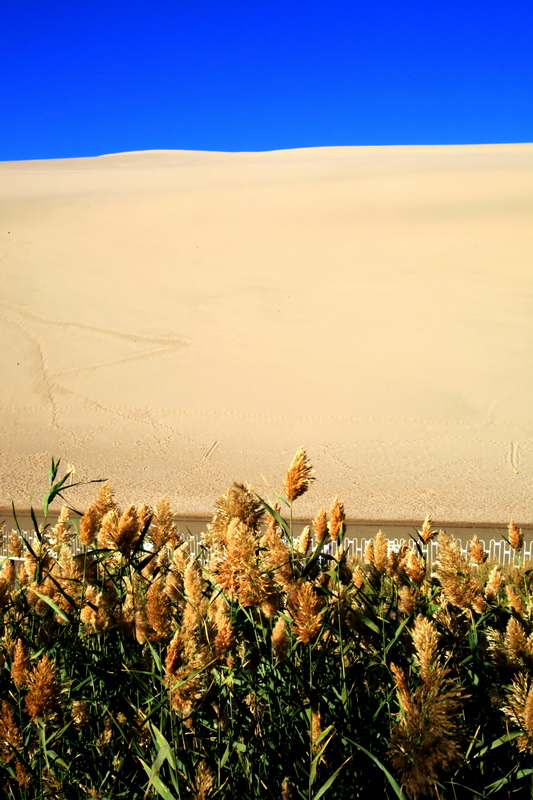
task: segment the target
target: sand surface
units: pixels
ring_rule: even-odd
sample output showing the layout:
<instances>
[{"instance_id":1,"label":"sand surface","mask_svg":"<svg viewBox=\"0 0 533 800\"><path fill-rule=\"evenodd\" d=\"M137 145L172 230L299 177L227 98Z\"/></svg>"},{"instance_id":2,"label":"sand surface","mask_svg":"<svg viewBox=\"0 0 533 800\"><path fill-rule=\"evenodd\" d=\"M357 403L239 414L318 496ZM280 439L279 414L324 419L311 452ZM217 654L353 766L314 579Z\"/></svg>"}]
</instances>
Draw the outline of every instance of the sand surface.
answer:
<instances>
[{"instance_id":1,"label":"sand surface","mask_svg":"<svg viewBox=\"0 0 533 800\"><path fill-rule=\"evenodd\" d=\"M264 153L142 152L81 159L0 163L1 505L27 506L32 493L39 503L52 454L76 465L76 480L109 477L122 504L168 495L180 515L210 514L214 501L234 478L251 484L266 497L282 485L284 471L298 447L304 444L316 469L316 484L294 509L303 517L340 495L350 519L422 519L428 512L441 521L530 522L533 516L533 144L477 146L321 148ZM92 488L72 491L71 502L82 506L94 493Z\"/></svg>"}]
</instances>

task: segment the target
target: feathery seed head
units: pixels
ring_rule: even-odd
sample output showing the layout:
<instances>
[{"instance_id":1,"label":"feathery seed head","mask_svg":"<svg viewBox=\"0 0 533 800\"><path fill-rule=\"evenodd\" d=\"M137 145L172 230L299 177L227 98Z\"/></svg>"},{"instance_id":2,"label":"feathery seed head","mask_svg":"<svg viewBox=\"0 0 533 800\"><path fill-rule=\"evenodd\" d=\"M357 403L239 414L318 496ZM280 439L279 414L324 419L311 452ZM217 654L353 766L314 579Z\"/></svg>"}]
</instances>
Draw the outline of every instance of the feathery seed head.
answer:
<instances>
[{"instance_id":1,"label":"feathery seed head","mask_svg":"<svg viewBox=\"0 0 533 800\"><path fill-rule=\"evenodd\" d=\"M374 539L373 550L373 566L382 574L388 571L389 561L389 551L388 542L381 530L379 530Z\"/></svg>"},{"instance_id":2,"label":"feathery seed head","mask_svg":"<svg viewBox=\"0 0 533 800\"><path fill-rule=\"evenodd\" d=\"M9 586L13 586L15 584L16 576L16 572L15 565L13 559L7 559L2 569L1 575L3 579Z\"/></svg>"},{"instance_id":3,"label":"feathery seed head","mask_svg":"<svg viewBox=\"0 0 533 800\"><path fill-rule=\"evenodd\" d=\"M264 514L264 507L252 490L240 483L234 482L225 493L215 503L216 510L211 523L207 526L207 530L203 537L204 542L208 547L221 548L226 544L228 529L233 519L237 520L242 523L252 532L257 535L259 531Z\"/></svg>"},{"instance_id":4,"label":"feathery seed head","mask_svg":"<svg viewBox=\"0 0 533 800\"><path fill-rule=\"evenodd\" d=\"M139 532L140 536L143 532L148 533L154 516L154 511L148 503L143 502L137 509L137 517Z\"/></svg>"},{"instance_id":5,"label":"feathery seed head","mask_svg":"<svg viewBox=\"0 0 533 800\"><path fill-rule=\"evenodd\" d=\"M25 646L21 639L19 638L16 645L12 666L11 673L14 684L18 688L25 684L31 667L31 662Z\"/></svg>"},{"instance_id":6,"label":"feathery seed head","mask_svg":"<svg viewBox=\"0 0 533 800\"><path fill-rule=\"evenodd\" d=\"M437 535L438 535L439 531L432 528L433 521L431 515L427 515L423 523L422 530L418 532L424 543L426 544Z\"/></svg>"},{"instance_id":7,"label":"feathery seed head","mask_svg":"<svg viewBox=\"0 0 533 800\"><path fill-rule=\"evenodd\" d=\"M81 727L88 724L91 717L89 709L89 705L87 701L73 701L71 709L71 715L75 725Z\"/></svg>"},{"instance_id":8,"label":"feathery seed head","mask_svg":"<svg viewBox=\"0 0 533 800\"><path fill-rule=\"evenodd\" d=\"M22 554L23 548L23 544L22 539L18 532L14 530L12 530L8 538L8 554L15 558L20 558Z\"/></svg>"},{"instance_id":9,"label":"feathery seed head","mask_svg":"<svg viewBox=\"0 0 533 800\"><path fill-rule=\"evenodd\" d=\"M13 712L5 700L0 702L0 760L5 764L12 760L14 756L18 755L22 749L22 738Z\"/></svg>"},{"instance_id":10,"label":"feathery seed head","mask_svg":"<svg viewBox=\"0 0 533 800\"><path fill-rule=\"evenodd\" d=\"M314 519L312 524L315 534L316 542L319 544L322 540L326 541L329 534L328 528L327 517L325 509L322 507Z\"/></svg>"},{"instance_id":11,"label":"feathery seed head","mask_svg":"<svg viewBox=\"0 0 533 800\"><path fill-rule=\"evenodd\" d=\"M484 550L482 544L481 544L477 535L474 535L470 543L470 558L473 563L477 565L481 565L486 561L488 557L488 553Z\"/></svg>"},{"instance_id":12,"label":"feathery seed head","mask_svg":"<svg viewBox=\"0 0 533 800\"><path fill-rule=\"evenodd\" d=\"M101 485L95 501L93 505L94 505L98 519L101 520L110 510L117 510L117 506L114 497L114 493L108 480Z\"/></svg>"},{"instance_id":13,"label":"feathery seed head","mask_svg":"<svg viewBox=\"0 0 533 800\"><path fill-rule=\"evenodd\" d=\"M307 643L311 643L315 641L321 628L322 618L324 611L323 602L321 598L315 591L313 585L307 582L300 582L293 590L290 595L288 609L292 619L293 627L300 642Z\"/></svg>"},{"instance_id":14,"label":"feathery seed head","mask_svg":"<svg viewBox=\"0 0 533 800\"><path fill-rule=\"evenodd\" d=\"M197 767L194 781L193 800L207 800L212 795L215 783L215 777L213 773L205 760L199 762Z\"/></svg>"},{"instance_id":15,"label":"feathery seed head","mask_svg":"<svg viewBox=\"0 0 533 800\"><path fill-rule=\"evenodd\" d=\"M285 777L282 782L281 787L281 791L280 800L294 800L295 795L293 789L292 784L289 778Z\"/></svg>"},{"instance_id":16,"label":"feathery seed head","mask_svg":"<svg viewBox=\"0 0 533 800\"><path fill-rule=\"evenodd\" d=\"M159 575L151 584L146 595L146 614L147 620L155 633L154 639L157 641L170 637L171 620L171 606L168 594L164 591L165 585L165 579L163 575Z\"/></svg>"},{"instance_id":17,"label":"feathery seed head","mask_svg":"<svg viewBox=\"0 0 533 800\"><path fill-rule=\"evenodd\" d=\"M213 562L211 570L217 582L224 593L230 600L237 600L244 606L260 605L267 596L272 593L273 588L271 575L267 573L261 560L256 536L248 527L236 518L229 525L227 533L227 544L223 551L217 555ZM283 544L279 538L273 534L279 543Z\"/></svg>"},{"instance_id":18,"label":"feathery seed head","mask_svg":"<svg viewBox=\"0 0 533 800\"><path fill-rule=\"evenodd\" d=\"M345 511L344 506L337 496L330 507L330 512L329 533L332 540L338 543L340 533L344 526L345 522Z\"/></svg>"},{"instance_id":19,"label":"feathery seed head","mask_svg":"<svg viewBox=\"0 0 533 800\"><path fill-rule=\"evenodd\" d=\"M413 583L418 587L422 586L425 576L425 570L423 564L413 549L409 547L409 551L407 554L404 565L405 572Z\"/></svg>"},{"instance_id":20,"label":"feathery seed head","mask_svg":"<svg viewBox=\"0 0 533 800\"><path fill-rule=\"evenodd\" d=\"M80 530L79 537L80 541L85 547L89 547L95 540L100 520L97 510L94 505L90 505L87 509L84 515L81 517L79 525Z\"/></svg>"},{"instance_id":21,"label":"feathery seed head","mask_svg":"<svg viewBox=\"0 0 533 800\"><path fill-rule=\"evenodd\" d=\"M529 657L529 644L526 632L521 622L516 617L510 617L508 621L503 641L505 650L508 658L510 662L515 664L525 657Z\"/></svg>"},{"instance_id":22,"label":"feathery seed head","mask_svg":"<svg viewBox=\"0 0 533 800\"><path fill-rule=\"evenodd\" d=\"M399 588L398 595L398 610L408 616L412 614L416 610L418 603L418 593L416 588L412 588L404 585Z\"/></svg>"},{"instance_id":23,"label":"feathery seed head","mask_svg":"<svg viewBox=\"0 0 533 800\"><path fill-rule=\"evenodd\" d=\"M514 549L518 551L522 549L523 545L523 538L522 529L517 527L512 519L508 527L509 539L509 543Z\"/></svg>"},{"instance_id":24,"label":"feathery seed head","mask_svg":"<svg viewBox=\"0 0 533 800\"><path fill-rule=\"evenodd\" d=\"M186 567L184 574L184 593L186 603L183 616L182 624L185 630L191 632L197 629L201 624L206 615L208 608L208 601L204 596L205 582L202 576L201 570L197 562L190 560Z\"/></svg>"},{"instance_id":25,"label":"feathery seed head","mask_svg":"<svg viewBox=\"0 0 533 800\"><path fill-rule=\"evenodd\" d=\"M485 597L489 602L493 602L497 601L499 592L503 585L503 579L501 573L501 569L499 565L493 567L490 573L489 578L485 587Z\"/></svg>"},{"instance_id":26,"label":"feathery seed head","mask_svg":"<svg viewBox=\"0 0 533 800\"><path fill-rule=\"evenodd\" d=\"M280 614L272 631L272 648L277 659L282 661L286 656L291 643L288 634L285 620Z\"/></svg>"},{"instance_id":27,"label":"feathery seed head","mask_svg":"<svg viewBox=\"0 0 533 800\"><path fill-rule=\"evenodd\" d=\"M522 731L522 735L515 741L519 751L533 753L533 686L531 683L531 678L529 674L521 671L513 679L511 686L506 693L506 704L502 709L503 713Z\"/></svg>"},{"instance_id":28,"label":"feathery seed head","mask_svg":"<svg viewBox=\"0 0 533 800\"><path fill-rule=\"evenodd\" d=\"M308 553L310 542L310 530L309 526L305 526L300 536L295 543L295 550L301 555L305 555Z\"/></svg>"},{"instance_id":29,"label":"feathery seed head","mask_svg":"<svg viewBox=\"0 0 533 800\"><path fill-rule=\"evenodd\" d=\"M173 518L173 514L170 503L166 495L156 502L150 531L150 535L156 547L160 548L168 544L174 548L182 541Z\"/></svg>"},{"instance_id":30,"label":"feathery seed head","mask_svg":"<svg viewBox=\"0 0 533 800\"><path fill-rule=\"evenodd\" d=\"M526 611L526 607L522 599L510 585L506 585L506 592L509 604L518 614L522 614Z\"/></svg>"},{"instance_id":31,"label":"feathery seed head","mask_svg":"<svg viewBox=\"0 0 533 800\"><path fill-rule=\"evenodd\" d=\"M219 659L225 658L233 646L235 639L235 635L232 623L231 623L229 607L225 601L219 603L215 617L215 622L217 631L214 646L216 654Z\"/></svg>"},{"instance_id":32,"label":"feathery seed head","mask_svg":"<svg viewBox=\"0 0 533 800\"><path fill-rule=\"evenodd\" d=\"M313 469L308 459L305 449L302 446L297 452L286 473L284 483L284 491L288 500L292 502L305 493L310 487L315 478L312 475Z\"/></svg>"},{"instance_id":33,"label":"feathery seed head","mask_svg":"<svg viewBox=\"0 0 533 800\"><path fill-rule=\"evenodd\" d=\"M364 560L369 564L374 565L374 540L372 539L367 542L365 547L364 554Z\"/></svg>"},{"instance_id":34,"label":"feathery seed head","mask_svg":"<svg viewBox=\"0 0 533 800\"><path fill-rule=\"evenodd\" d=\"M416 651L416 656L419 666L421 679L426 682L437 660L438 633L432 622L419 614L416 619L412 635Z\"/></svg>"},{"instance_id":35,"label":"feathery seed head","mask_svg":"<svg viewBox=\"0 0 533 800\"><path fill-rule=\"evenodd\" d=\"M283 590L287 590L292 584L294 578L290 552L287 546L277 533L268 529L261 540L261 544L263 551L261 554L261 569L266 577L271 580L278 583Z\"/></svg>"},{"instance_id":36,"label":"feathery seed head","mask_svg":"<svg viewBox=\"0 0 533 800\"><path fill-rule=\"evenodd\" d=\"M55 715L59 701L59 691L54 660L46 653L38 662L27 679L28 689L26 697L25 707L32 720L43 719L49 719Z\"/></svg>"},{"instance_id":37,"label":"feathery seed head","mask_svg":"<svg viewBox=\"0 0 533 800\"><path fill-rule=\"evenodd\" d=\"M478 576L472 572L471 566L461 552L460 546L455 540L451 540L446 534L440 534L438 560L435 574L439 580L446 598L451 604L465 610L473 610L478 613L482 613L484 605L481 582Z\"/></svg>"}]
</instances>

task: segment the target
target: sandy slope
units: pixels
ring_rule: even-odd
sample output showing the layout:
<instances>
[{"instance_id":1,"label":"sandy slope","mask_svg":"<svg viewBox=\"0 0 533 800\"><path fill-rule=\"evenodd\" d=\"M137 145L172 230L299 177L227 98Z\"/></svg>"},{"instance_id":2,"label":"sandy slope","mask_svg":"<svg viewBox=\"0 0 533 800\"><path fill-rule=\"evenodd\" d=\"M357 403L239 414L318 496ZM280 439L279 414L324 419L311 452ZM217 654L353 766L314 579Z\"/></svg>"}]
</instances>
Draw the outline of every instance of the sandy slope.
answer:
<instances>
[{"instance_id":1,"label":"sandy slope","mask_svg":"<svg viewBox=\"0 0 533 800\"><path fill-rule=\"evenodd\" d=\"M0 505L27 505L31 491L39 497L52 453L78 465L76 478L111 477L121 503L167 495L181 514L205 513L233 478L251 483L268 496L262 477L278 488L294 451L305 444L317 470L317 483L297 510L306 514L339 494L351 518L421 518L430 511L438 520L531 521L533 509L533 144L503 146L334 148L239 154L161 151L81 159L0 164L1 484ZM80 490L71 498L83 503L86 498Z\"/></svg>"}]
</instances>

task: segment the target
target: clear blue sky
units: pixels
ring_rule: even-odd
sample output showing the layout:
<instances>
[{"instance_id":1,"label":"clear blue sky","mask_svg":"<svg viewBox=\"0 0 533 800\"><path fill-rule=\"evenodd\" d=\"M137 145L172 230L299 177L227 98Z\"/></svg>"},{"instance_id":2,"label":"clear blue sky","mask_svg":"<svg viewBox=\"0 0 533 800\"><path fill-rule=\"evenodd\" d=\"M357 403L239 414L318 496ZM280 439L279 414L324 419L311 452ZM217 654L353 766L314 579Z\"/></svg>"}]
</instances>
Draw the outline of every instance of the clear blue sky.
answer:
<instances>
[{"instance_id":1,"label":"clear blue sky","mask_svg":"<svg viewBox=\"0 0 533 800\"><path fill-rule=\"evenodd\" d=\"M513 142L533 140L533 0L444 0L197 0L153 0L145 2L114 0L5 0L0 11L0 160L66 157L145 149L260 150L329 145L360 145Z\"/></svg>"}]
</instances>

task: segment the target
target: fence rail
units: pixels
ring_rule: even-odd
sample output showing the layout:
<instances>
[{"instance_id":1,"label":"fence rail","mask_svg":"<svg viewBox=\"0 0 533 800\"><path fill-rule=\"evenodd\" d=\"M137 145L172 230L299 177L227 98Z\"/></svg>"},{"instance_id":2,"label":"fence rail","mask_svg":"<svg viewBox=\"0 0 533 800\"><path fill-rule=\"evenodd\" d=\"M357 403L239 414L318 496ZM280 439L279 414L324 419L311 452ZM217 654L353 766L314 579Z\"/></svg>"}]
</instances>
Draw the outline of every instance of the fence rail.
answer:
<instances>
[{"instance_id":1,"label":"fence rail","mask_svg":"<svg viewBox=\"0 0 533 800\"><path fill-rule=\"evenodd\" d=\"M489 558L497 561L502 564L516 564L519 558L524 562L533 559L533 541L525 544L519 554L504 540L491 539L487 541L480 538L480 544L487 553ZM345 537L344 542L349 554L363 558L368 543L373 540L373 537ZM199 537L191 536L185 538L193 557L204 561L205 555ZM427 544L427 558L429 564L436 563L438 551L438 537ZM404 542L415 549L414 540L401 538L386 538L390 550L398 550ZM76 536L71 543L72 553L77 554L83 553L83 547ZM7 542L4 541L0 546L0 559L4 559L9 556ZM23 535L31 545L36 539L35 531L22 531ZM335 556L337 555L337 545L334 541L326 546L328 552ZM459 541L463 555L468 556L468 542Z\"/></svg>"}]
</instances>

